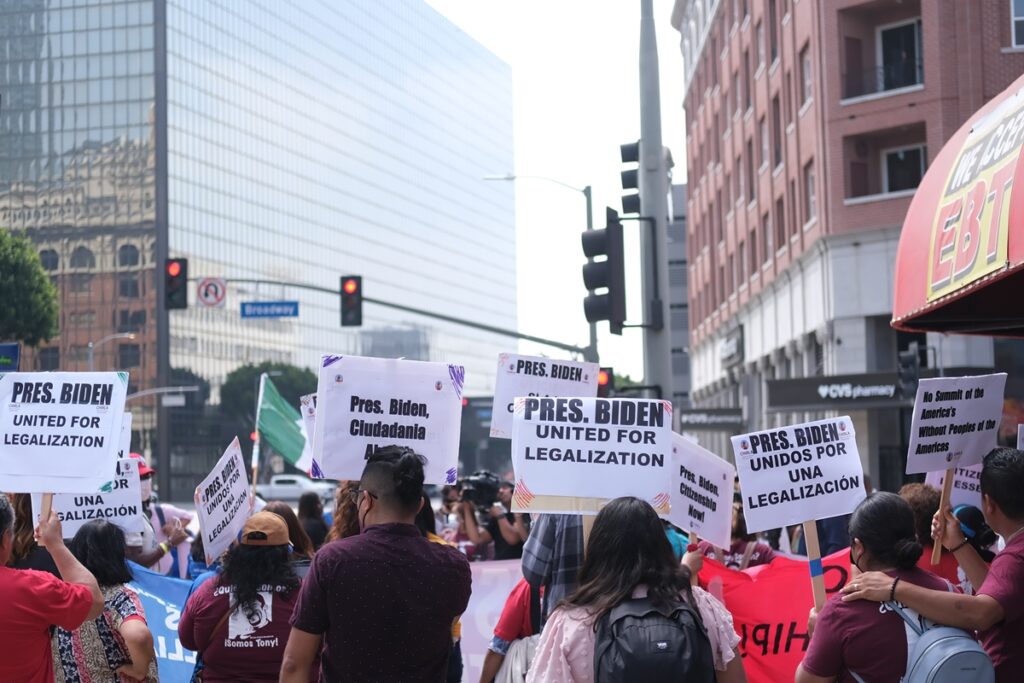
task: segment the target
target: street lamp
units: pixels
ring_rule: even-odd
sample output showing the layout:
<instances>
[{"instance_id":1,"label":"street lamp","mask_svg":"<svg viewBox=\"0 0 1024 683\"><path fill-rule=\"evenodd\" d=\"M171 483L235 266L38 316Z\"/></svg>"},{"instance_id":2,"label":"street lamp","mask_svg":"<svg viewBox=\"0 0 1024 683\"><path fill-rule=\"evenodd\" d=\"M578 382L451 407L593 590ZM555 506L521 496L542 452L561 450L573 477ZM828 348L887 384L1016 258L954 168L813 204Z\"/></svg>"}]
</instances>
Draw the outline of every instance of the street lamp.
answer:
<instances>
[{"instance_id":1,"label":"street lamp","mask_svg":"<svg viewBox=\"0 0 1024 683\"><path fill-rule=\"evenodd\" d=\"M88 350L88 371L94 371L94 349L110 341L121 339L135 339L136 335L133 333L119 333L106 336L95 342L90 341L87 346Z\"/></svg>"},{"instance_id":2,"label":"street lamp","mask_svg":"<svg viewBox=\"0 0 1024 683\"><path fill-rule=\"evenodd\" d=\"M510 172L503 175L483 175L483 181L503 181L512 182L520 179L539 180L551 183L584 195L586 203L586 227L588 231L593 229L592 200L592 189L590 185L580 188L551 177L536 175L518 175ZM598 362L597 339L597 330L596 323L589 322L589 343L584 354L585 360L592 362Z\"/></svg>"}]
</instances>

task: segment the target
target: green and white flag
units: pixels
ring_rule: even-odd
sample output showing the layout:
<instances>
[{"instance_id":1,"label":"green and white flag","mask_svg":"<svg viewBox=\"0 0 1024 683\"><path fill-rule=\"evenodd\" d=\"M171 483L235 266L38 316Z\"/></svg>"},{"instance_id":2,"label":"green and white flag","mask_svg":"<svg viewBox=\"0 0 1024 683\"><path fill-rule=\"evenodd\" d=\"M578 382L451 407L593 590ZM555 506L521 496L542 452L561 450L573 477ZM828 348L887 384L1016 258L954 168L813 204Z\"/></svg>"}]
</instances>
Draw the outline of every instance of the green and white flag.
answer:
<instances>
[{"instance_id":1,"label":"green and white flag","mask_svg":"<svg viewBox=\"0 0 1024 683\"><path fill-rule=\"evenodd\" d=\"M281 396L270 378L266 376L262 378L257 415L257 428L260 438L264 440L280 455L291 464L304 471L309 471L309 463L304 468L301 462L304 453L310 450L307 444L307 438L302 427L302 419L297 409L291 405Z\"/></svg>"}]
</instances>

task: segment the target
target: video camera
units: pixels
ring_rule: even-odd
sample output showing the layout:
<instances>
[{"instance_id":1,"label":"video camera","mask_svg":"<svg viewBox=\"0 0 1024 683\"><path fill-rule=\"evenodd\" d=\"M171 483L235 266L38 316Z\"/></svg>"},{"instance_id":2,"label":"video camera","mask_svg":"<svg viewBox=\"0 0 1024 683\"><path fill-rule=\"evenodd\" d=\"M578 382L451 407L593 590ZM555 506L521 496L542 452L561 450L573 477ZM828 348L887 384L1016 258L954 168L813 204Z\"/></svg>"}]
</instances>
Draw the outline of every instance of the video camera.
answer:
<instances>
[{"instance_id":1,"label":"video camera","mask_svg":"<svg viewBox=\"0 0 1024 683\"><path fill-rule=\"evenodd\" d=\"M469 476L459 479L458 484L461 490L462 500L468 501L481 510L489 508L498 501L498 490L502 481L492 472L485 470L475 472Z\"/></svg>"}]
</instances>

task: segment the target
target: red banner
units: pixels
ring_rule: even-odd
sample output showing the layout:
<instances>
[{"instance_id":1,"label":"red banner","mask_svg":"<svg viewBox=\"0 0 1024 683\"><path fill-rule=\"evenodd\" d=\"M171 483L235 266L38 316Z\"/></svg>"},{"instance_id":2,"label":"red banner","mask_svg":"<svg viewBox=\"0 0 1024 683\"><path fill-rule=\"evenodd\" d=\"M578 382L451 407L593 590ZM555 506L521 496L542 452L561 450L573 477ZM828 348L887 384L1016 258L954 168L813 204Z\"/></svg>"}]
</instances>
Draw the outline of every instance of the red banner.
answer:
<instances>
[{"instance_id":1,"label":"red banner","mask_svg":"<svg viewBox=\"0 0 1024 683\"><path fill-rule=\"evenodd\" d=\"M740 650L743 656L747 678L750 683L773 683L793 680L797 665L801 662L808 646L807 621L813 600L808 561L778 558L769 564L742 571L731 570L712 560L705 559L699 583L723 601L732 614L736 631L741 637ZM847 583L850 571L849 550L843 549L823 559L825 587L829 597Z\"/></svg>"}]
</instances>

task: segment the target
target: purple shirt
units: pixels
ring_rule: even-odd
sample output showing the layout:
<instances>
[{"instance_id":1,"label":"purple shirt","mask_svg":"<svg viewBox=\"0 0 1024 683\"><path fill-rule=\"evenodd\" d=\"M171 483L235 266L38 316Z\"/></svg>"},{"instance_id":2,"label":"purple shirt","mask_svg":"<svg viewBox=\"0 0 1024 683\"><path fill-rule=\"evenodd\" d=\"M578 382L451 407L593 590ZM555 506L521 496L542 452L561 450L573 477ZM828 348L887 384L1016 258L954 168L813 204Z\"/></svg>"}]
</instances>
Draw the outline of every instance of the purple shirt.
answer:
<instances>
[{"instance_id":1,"label":"purple shirt","mask_svg":"<svg viewBox=\"0 0 1024 683\"><path fill-rule=\"evenodd\" d=\"M1024 533L1019 533L993 560L985 580L977 591L978 595L986 595L997 601L1004 611L1004 620L980 634L982 644L992 659L998 683L1024 680Z\"/></svg>"},{"instance_id":2,"label":"purple shirt","mask_svg":"<svg viewBox=\"0 0 1024 683\"><path fill-rule=\"evenodd\" d=\"M428 542L412 524L384 524L367 527L362 534L327 544L318 551L303 585L291 621L293 627L312 634L325 634L321 665L322 681L444 681L447 674L447 662L452 646L451 633L453 621L466 609L471 591L471 573L467 558L454 547Z\"/></svg>"}]
</instances>

